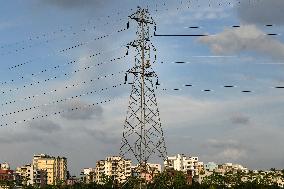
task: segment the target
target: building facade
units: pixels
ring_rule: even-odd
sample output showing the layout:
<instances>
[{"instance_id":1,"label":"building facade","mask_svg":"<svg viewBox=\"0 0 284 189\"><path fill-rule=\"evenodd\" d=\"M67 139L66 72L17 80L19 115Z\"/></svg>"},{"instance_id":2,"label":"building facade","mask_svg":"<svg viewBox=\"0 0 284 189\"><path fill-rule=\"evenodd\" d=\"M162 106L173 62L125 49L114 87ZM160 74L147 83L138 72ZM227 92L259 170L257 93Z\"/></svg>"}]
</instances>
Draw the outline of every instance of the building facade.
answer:
<instances>
[{"instance_id":1,"label":"building facade","mask_svg":"<svg viewBox=\"0 0 284 189\"><path fill-rule=\"evenodd\" d=\"M216 163L212 162L209 162L205 164L204 167L205 170L211 172L216 171L218 169L218 165Z\"/></svg>"},{"instance_id":2,"label":"building facade","mask_svg":"<svg viewBox=\"0 0 284 189\"><path fill-rule=\"evenodd\" d=\"M140 176L140 177L145 179L147 182L151 182L156 175L160 173L161 173L162 169L160 164L147 163L146 166L146 171L142 171L142 173L140 173L141 171L139 167L139 164L135 166L132 166L131 169L132 175L137 177Z\"/></svg>"},{"instance_id":3,"label":"building facade","mask_svg":"<svg viewBox=\"0 0 284 189\"><path fill-rule=\"evenodd\" d=\"M22 185L27 186L32 185L34 184L34 180L33 167L31 164L28 164L21 167L19 167L16 169L16 173L20 176Z\"/></svg>"},{"instance_id":4,"label":"building facade","mask_svg":"<svg viewBox=\"0 0 284 189\"><path fill-rule=\"evenodd\" d=\"M42 170L36 169L31 165L33 164L28 164L21 167L18 167L16 170L16 174L19 175L21 185L25 186L29 186L30 185L42 187L46 186L47 182L47 174L45 170Z\"/></svg>"},{"instance_id":5,"label":"building facade","mask_svg":"<svg viewBox=\"0 0 284 189\"><path fill-rule=\"evenodd\" d=\"M10 167L8 163L2 163L0 166L0 189L6 189L10 188L10 186L14 181L15 180L14 177L14 171L9 169L11 168Z\"/></svg>"},{"instance_id":6,"label":"building facade","mask_svg":"<svg viewBox=\"0 0 284 189\"><path fill-rule=\"evenodd\" d=\"M44 154L39 154L41 155L34 155L32 165L34 169L41 170L46 172L47 184L50 185L55 185L66 182L67 176L67 158L63 157L55 157Z\"/></svg>"},{"instance_id":7,"label":"building facade","mask_svg":"<svg viewBox=\"0 0 284 189\"><path fill-rule=\"evenodd\" d=\"M203 163L201 163L198 161L198 157L188 157L183 154L178 154L175 156L169 156L167 161L164 162L165 167L168 167L169 169L173 169L175 170L185 172L183 173L188 174L190 171L193 176L200 174L199 173L199 167L203 165Z\"/></svg>"},{"instance_id":8,"label":"building facade","mask_svg":"<svg viewBox=\"0 0 284 189\"><path fill-rule=\"evenodd\" d=\"M10 170L10 165L6 162L0 164L0 169L3 170Z\"/></svg>"},{"instance_id":9,"label":"building facade","mask_svg":"<svg viewBox=\"0 0 284 189\"><path fill-rule=\"evenodd\" d=\"M104 183L104 181L107 177L111 178L112 177L120 183L122 183L126 181L129 176L130 178L131 174L131 160L127 159L124 159L118 156L111 156L113 157L108 157L104 160L101 160L96 163L95 178L96 182L99 183Z\"/></svg>"},{"instance_id":10,"label":"building facade","mask_svg":"<svg viewBox=\"0 0 284 189\"><path fill-rule=\"evenodd\" d=\"M95 178L96 172L96 168L84 168L82 172L82 176L81 178L82 182L86 183L87 184L92 183L96 181L96 176Z\"/></svg>"},{"instance_id":11,"label":"building facade","mask_svg":"<svg viewBox=\"0 0 284 189\"><path fill-rule=\"evenodd\" d=\"M225 164L218 165L218 168L216 172L223 174L227 172L233 172L231 173L241 172L246 173L248 172L248 168L245 167L239 164L227 163L223 163Z\"/></svg>"}]
</instances>

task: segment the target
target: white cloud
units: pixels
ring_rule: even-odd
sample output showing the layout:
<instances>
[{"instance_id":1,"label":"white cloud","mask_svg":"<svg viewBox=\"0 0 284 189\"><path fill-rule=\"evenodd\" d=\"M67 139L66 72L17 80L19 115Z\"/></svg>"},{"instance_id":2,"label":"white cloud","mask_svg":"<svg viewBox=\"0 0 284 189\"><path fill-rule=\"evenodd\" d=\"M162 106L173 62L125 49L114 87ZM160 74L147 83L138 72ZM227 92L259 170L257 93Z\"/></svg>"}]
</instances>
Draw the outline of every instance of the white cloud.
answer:
<instances>
[{"instance_id":1,"label":"white cloud","mask_svg":"<svg viewBox=\"0 0 284 189\"><path fill-rule=\"evenodd\" d=\"M266 136L266 131L278 125L274 122L269 121L275 119L276 122L282 119L278 115L263 113L258 115L256 109L263 109L267 105L284 102L282 96L278 98L259 97L242 99L233 98L229 100L208 100L196 99L184 96L174 96L166 95L158 99L160 106L162 121L166 137L171 140L166 141L169 146L169 151L177 150L187 153L196 153L202 154L203 149L198 146L202 142L196 141L196 137L204 140L208 138L221 137L226 134L229 137L223 141L211 140L217 148L211 153L216 154L224 160L233 158L240 159L248 155L253 159L257 157L253 154L247 154L240 144L240 138L245 140L250 138L251 143L244 145L258 145L260 151L264 154L268 151L257 143L263 139L258 136ZM37 153L41 151L55 155L63 155L62 153L67 153L68 161L72 164L71 169L79 172L79 169L85 166L95 166L95 161L102 158L106 155L111 155L118 152L120 139L127 106L128 95L113 102L103 106L102 119L97 119L92 116L88 116L88 110L86 116L91 119L82 120L80 119L72 120L60 119L57 117L49 117L45 124L40 119L37 124L41 124L39 128L22 127L18 125L11 129L2 129L0 140L7 141L7 144L0 144L0 148L7 153L1 154L0 158L5 157L14 163L23 164L23 159L30 160L33 153ZM80 72L69 79L44 86L44 90L59 88L72 84L93 78L98 75L105 75L106 71L114 70L113 67L105 69L86 72ZM228 32L228 37L247 38L239 42L235 42L241 45L247 41L254 41L254 36L261 37L263 33L252 27L250 33L241 30L238 35L232 31ZM75 92L81 92L85 89L92 89L99 86L99 82L94 85L78 88L52 96L40 98L35 104L39 104L59 98L64 98L68 95ZM241 125L237 127L232 127L231 117L235 115L246 116L232 120L236 122L246 123L248 118L250 125L267 120L271 125L262 124L258 126L248 128ZM211 12L205 9L200 15L196 15L195 19L212 19L227 15L218 10ZM94 64L94 62L81 61L74 69L80 68ZM107 49L112 48L114 41L121 41L117 40L104 41L105 44L112 44L106 47L101 44L96 44L97 47L101 45ZM54 129L51 136L44 133L50 126ZM15 157L15 151L23 151L23 157L19 158ZM273 133L276 138L283 138L281 132ZM233 46L232 51L242 51L242 48ZM249 109L253 109L252 114L248 115L243 111ZM278 143L269 141L266 147L272 146ZM271 152L270 155L276 158L280 156L275 152ZM9 142L18 139L19 144L15 145ZM226 53L227 47L223 44L219 44ZM89 55L86 51L91 50L85 49L81 56ZM185 17L181 22L187 22L190 17ZM19 115L16 119L23 119L25 115ZM26 94L31 94L36 91L28 90ZM207 44L217 43L213 39ZM231 45L236 41L231 42L222 42ZM266 42L277 41L269 38ZM212 155L206 160L214 160ZM264 51L269 51L268 46ZM88 103L83 99L82 103ZM240 114L234 114L237 112L243 112ZM281 148L278 153L281 155ZM95 102L99 98L94 98ZM251 135L253 131L256 135ZM271 48L276 46L270 45ZM240 137L241 133L245 133ZM81 154L89 154L85 156ZM281 129L274 129L278 131Z\"/></svg>"},{"instance_id":2,"label":"white cloud","mask_svg":"<svg viewBox=\"0 0 284 189\"><path fill-rule=\"evenodd\" d=\"M252 52L261 54L275 58L284 58L284 44L281 42L267 35L263 32L253 25L243 25L239 28L227 28L221 33L207 37L203 37L199 38L199 42L206 44L210 47L213 53L218 54L233 54L245 52Z\"/></svg>"},{"instance_id":3,"label":"white cloud","mask_svg":"<svg viewBox=\"0 0 284 189\"><path fill-rule=\"evenodd\" d=\"M5 30L15 26L15 24L11 22L0 22L0 31L3 30Z\"/></svg>"},{"instance_id":4,"label":"white cloud","mask_svg":"<svg viewBox=\"0 0 284 189\"><path fill-rule=\"evenodd\" d=\"M229 15L228 13L224 11L224 8L216 7L208 7L204 8L200 8L192 11L193 15L192 18L194 20L206 20L219 19L223 19L227 17L229 17Z\"/></svg>"}]
</instances>

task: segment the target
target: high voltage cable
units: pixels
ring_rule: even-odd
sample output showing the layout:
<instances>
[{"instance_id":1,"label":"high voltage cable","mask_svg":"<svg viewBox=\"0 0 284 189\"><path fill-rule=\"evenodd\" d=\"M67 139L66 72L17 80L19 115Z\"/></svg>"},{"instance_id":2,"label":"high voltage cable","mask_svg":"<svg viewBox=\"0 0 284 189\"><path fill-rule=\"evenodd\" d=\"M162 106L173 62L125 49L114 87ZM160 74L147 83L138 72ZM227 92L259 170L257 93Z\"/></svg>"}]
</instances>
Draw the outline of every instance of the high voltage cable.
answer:
<instances>
[{"instance_id":1,"label":"high voltage cable","mask_svg":"<svg viewBox=\"0 0 284 189\"><path fill-rule=\"evenodd\" d=\"M199 37L214 36L214 34L180 34L157 34L155 28L154 36L175 37ZM187 6L183 6L187 4L189 5L195 2L187 1L180 1L180 3L181 7L179 9L177 6L177 10L183 9L186 8L191 8L190 6L186 7ZM217 5L221 6L225 5L229 5L233 4L234 1L223 3L217 3ZM279 33L267 33L263 35L273 36L280 35ZM201 27L198 26L194 26L190 27L187 28L197 29ZM263 25L267 27L271 27L274 25L268 23L265 25ZM232 25L232 27L236 28L238 27L242 27L239 25ZM236 0L237 5L242 3L238 0ZM161 5L165 7L167 6L165 2ZM158 5L156 3L156 12L158 11L157 9ZM209 2L209 8L210 6L210 0ZM168 11L169 11L169 9L165 9Z\"/></svg>"},{"instance_id":2,"label":"high voltage cable","mask_svg":"<svg viewBox=\"0 0 284 189\"><path fill-rule=\"evenodd\" d=\"M7 116L12 116L16 114L28 111L37 109L41 107L45 107L51 105L57 104L71 100L80 98L81 97L93 94L95 94L106 91L110 90L112 88L117 88L123 85L122 83L118 83L120 84L113 85L110 87L103 88L86 92L81 93L73 96L61 99L52 101L53 102L45 103L40 105L32 106L28 108L24 108L17 110L12 111L7 113L4 113L0 116L3 118L5 118Z\"/></svg>"},{"instance_id":3,"label":"high voltage cable","mask_svg":"<svg viewBox=\"0 0 284 189\"><path fill-rule=\"evenodd\" d=\"M174 10L180 11L197 7L201 7L202 6L198 3L200 2L204 2L204 0L201 1L197 0L196 1L192 0L181 0L176 4L174 4L179 6L175 6L175 8L170 4L165 2L158 4L156 4L154 8L148 7L154 12L159 12L165 10L165 11ZM239 0L223 1L218 1L216 0L215 3L212 3L212 1L208 0L208 7L214 7L214 6L218 7L227 6L231 7L234 6L238 6L242 4L243 3ZM254 5L258 3L249 1L249 5ZM274 26L271 24L267 23L265 26L269 27ZM194 6L195 5L197 6Z\"/></svg>"},{"instance_id":4,"label":"high voltage cable","mask_svg":"<svg viewBox=\"0 0 284 189\"><path fill-rule=\"evenodd\" d=\"M61 114L66 112L82 110L89 107L93 107L98 105L100 104L107 103L111 101L109 98L108 100L102 101L95 103L87 105L74 107L66 110L57 111L52 113L44 114L40 115L30 118L25 119L18 121L12 121L10 124L6 123L4 125L4 123L0 125L1 127L4 126L14 125L23 123L27 123L37 119L40 119L48 117L57 115L61 115Z\"/></svg>"},{"instance_id":5,"label":"high voltage cable","mask_svg":"<svg viewBox=\"0 0 284 189\"><path fill-rule=\"evenodd\" d=\"M108 37L115 34L115 33L119 33L128 29L130 27L126 27L126 28L121 29L113 33L105 35L100 36L102 37L95 38L91 40L83 42L79 42L75 45L58 51L60 53L66 52L66 51L80 47L88 44L95 41ZM25 62L20 64L14 65L8 68L10 70L23 66L32 62L34 62L34 60L29 60ZM57 55L55 52L54 53L48 54L48 55L43 58L45 58ZM42 58L41 56L40 58L36 58L38 59Z\"/></svg>"},{"instance_id":6,"label":"high voltage cable","mask_svg":"<svg viewBox=\"0 0 284 189\"><path fill-rule=\"evenodd\" d=\"M223 85L222 88L244 88L239 86L233 85ZM164 91L170 90L179 91L184 89L181 88L174 88L170 89L166 88L161 89ZM250 89L251 90L242 90L239 92L246 93L253 93L254 91ZM274 86L272 87L269 88L276 89L284 89L284 86ZM214 92L214 90L212 89L203 89L200 91L205 92ZM194 87L198 85L189 84L186 84L183 86L187 88L190 87Z\"/></svg>"},{"instance_id":7,"label":"high voltage cable","mask_svg":"<svg viewBox=\"0 0 284 189\"><path fill-rule=\"evenodd\" d=\"M169 8L169 7L173 9L179 10L186 9L194 8L194 4L198 4L199 0L193 1L195 0L181 0L180 2L175 5L179 5L181 6L176 6L176 8L172 8L174 7L168 3L164 2L159 4L156 4L154 8L148 7L154 12L159 12L158 7L165 7L163 8L161 8L160 11L164 10L169 11ZM224 1L216 0L213 4L211 0L208 0L208 7L211 7L211 5L222 6L230 5L234 5L238 6L239 5L243 3L239 0ZM189 26L185 28L197 29L201 27L202 26ZM269 27L273 27L274 25L275 24L268 23L266 24L265 24L262 26ZM248 3L251 5L255 5L259 2L252 2ZM278 35L280 34L272 33L268 33L265 35ZM231 27L237 28L242 26L239 25L233 25ZM200 3L199 5L196 7L200 7ZM166 7L168 7L168 8L164 8ZM203 0L202 2L204 2ZM187 5L189 6L186 6Z\"/></svg>"},{"instance_id":8,"label":"high voltage cable","mask_svg":"<svg viewBox=\"0 0 284 189\"><path fill-rule=\"evenodd\" d=\"M52 81L56 79L60 78L60 76L55 76L41 81L37 81L27 84L23 85L22 87L18 87L13 89L9 89L6 91L1 91L0 93L2 94L6 94L10 92L16 91L27 88L27 87L32 86L33 86L45 83L49 81ZM77 69L69 73L66 73L60 74L67 77L73 74L84 71L90 70L90 69L95 67L101 65L118 60L120 60L126 57L126 55L119 57L111 59L111 60L99 63L92 66L88 66L80 69ZM60 68L58 67L53 67L56 68Z\"/></svg>"},{"instance_id":9,"label":"high voltage cable","mask_svg":"<svg viewBox=\"0 0 284 189\"><path fill-rule=\"evenodd\" d=\"M8 54L18 53L24 50L30 49L35 47L41 45L53 42L54 41L59 38L61 37L56 37L58 38L52 38L46 39L43 41L41 41L37 43L24 46L23 46L19 48L17 48L11 51L10 49L10 51L1 53L0 55L3 55L1 56ZM70 35L70 37L74 37L79 35L78 33L74 32ZM63 37L61 38L66 38L67 36L67 34L63 34ZM86 31L85 29L81 31ZM63 32L63 30L60 31Z\"/></svg>"},{"instance_id":10,"label":"high voltage cable","mask_svg":"<svg viewBox=\"0 0 284 189\"><path fill-rule=\"evenodd\" d=\"M204 37L215 36L218 34L156 34L156 32L154 32L154 36L159 37ZM274 36L279 35L281 34L270 33L266 33L268 34L264 34L262 35Z\"/></svg>"},{"instance_id":11,"label":"high voltage cable","mask_svg":"<svg viewBox=\"0 0 284 189\"><path fill-rule=\"evenodd\" d=\"M9 81L2 81L0 84L4 85L5 84L13 83L17 80L22 80L26 78L31 78L29 77L35 78L35 77L40 75L46 72L51 71L58 69L59 69L65 66L72 65L79 62L90 59L90 60L100 55L104 55L101 53L111 52L122 49L123 46L120 47L115 49L112 49L107 51L99 52L95 54L88 55L83 57L79 60L76 61L76 60L69 61L66 63L59 65L55 65L49 68L45 68L35 73L32 73L27 76L21 76L16 79L12 79ZM84 69L90 69L90 67L93 67L101 65L106 63L107 62L103 62L90 66L83 68ZM123 57L119 57L109 60L112 62L118 59L118 60L122 58ZM127 52L126 50L126 56L128 53ZM18 90L17 88L16 90Z\"/></svg>"},{"instance_id":12,"label":"high voltage cable","mask_svg":"<svg viewBox=\"0 0 284 189\"><path fill-rule=\"evenodd\" d=\"M205 28L205 26L187 26L183 28L187 29L196 29ZM233 25L229 26L221 26L224 27L229 27L236 28L240 28L243 26L241 25ZM275 25L271 24L267 24L262 26L268 27L272 27Z\"/></svg>"},{"instance_id":13,"label":"high voltage cable","mask_svg":"<svg viewBox=\"0 0 284 189\"><path fill-rule=\"evenodd\" d=\"M80 47L88 44L97 40L103 39L110 36L115 34L118 33L125 31L128 29L129 29L129 23L127 23L127 27L125 28L123 28L112 33L103 35L99 37L95 38L91 40L85 41L87 42L82 42L78 43L75 45L68 48L63 49L58 52L67 52L65 51L72 50L74 48Z\"/></svg>"},{"instance_id":14,"label":"high voltage cable","mask_svg":"<svg viewBox=\"0 0 284 189\"><path fill-rule=\"evenodd\" d=\"M53 113L55 114L49 114L51 115L55 115L63 113L69 111L75 111L81 109L79 108L84 108L94 106L95 104L91 105L85 105L84 107L74 108L69 110L65 110L58 112ZM76 44L76 45L66 49L61 50L60 52L64 52L69 50L85 45L82 43L81 43ZM43 115L35 117L28 119L23 120L23 122L26 122L31 120L43 118L49 116L46 114L44 115ZM107 37L109 36L105 35L98 38L93 39L94 41L100 39L102 39ZM35 98L35 96L29 96L31 97L27 97L23 100L32 99L30 98ZM20 123L22 123L21 121L12 122L15 124ZM72 86L70 85L71 86L66 86L65 90L66 89L71 88ZM119 32L117 33L127 30L125 29L123 30L116 31ZM52 91L50 92L52 93L58 91L56 90ZM2 124L1 126L8 125L6 124ZM77 86L73 84L73 88L74 87ZM48 78L45 82L49 81ZM210 90L203 90L206 91L212 91ZM90 42L84 42L87 44ZM248 91L242 91L245 92L250 92ZM42 70L45 72L46 72L46 70ZM45 95L46 95L46 93L42 93ZM85 84L83 81L82 84ZM277 88L281 88L283 87L279 87ZM16 102L15 100L12 102ZM1 106L5 105L5 104L1 104L3 105ZM53 68L56 69L56 67ZM11 81L14 82L14 81L15 80ZM93 82L92 79L91 82ZM230 87L228 86L227 86L228 88ZM103 103L103 102L104 101L100 102ZM8 116L5 114L4 114L4 115ZM73 97L75 98L74 95ZM4 117L3 114L2 116ZM19 67L18 65L17 67ZM11 69L13 69L12 67ZM43 73L42 71L41 73ZM55 102L54 100L53 102ZM57 100L56 102L58 102ZM107 102L106 100L105 102ZM6 106L7 104L6 102ZM34 107L36 107L35 105Z\"/></svg>"},{"instance_id":15,"label":"high voltage cable","mask_svg":"<svg viewBox=\"0 0 284 189\"><path fill-rule=\"evenodd\" d=\"M69 37L66 35L69 35L71 37L78 35L79 32L84 32L82 33L89 31L86 28L91 26L93 29L100 25L107 26L105 25L110 25L113 19L109 20L111 21L107 21L103 24L101 24L89 23L92 21L88 21L88 26L83 26L83 24L80 24L80 28L79 31L73 31L71 30L75 27L73 26L69 26L68 29L64 29L62 28L58 30L51 32L47 33L39 34L34 37L29 37L29 39L24 40L16 42L12 44L1 45L0 48L0 50L8 48L14 45L22 45L20 44L26 45L14 50L15 52L19 52L20 51L28 48L32 48L33 46L51 42L52 41L61 37L65 37L63 38ZM27 45L24 43L32 43L33 41L37 41L38 43L34 45ZM127 20L127 18L117 18L115 23L117 23L117 21ZM62 33L65 32L72 32L68 34L66 34ZM110 19L110 16L106 16L104 17ZM53 37L53 36L60 35L62 34L62 36ZM98 18L96 20L98 21L102 18ZM119 11L116 15L120 15ZM4 55L3 54L2 52L0 55ZM6 53L4 53L4 54L8 54ZM85 29L80 29L83 28Z\"/></svg>"},{"instance_id":16,"label":"high voltage cable","mask_svg":"<svg viewBox=\"0 0 284 189\"><path fill-rule=\"evenodd\" d=\"M198 64L202 63L211 64L224 64L223 62L219 62L205 61L198 62L198 63L194 61L173 61L169 63L180 64ZM240 58L237 56L214 56L206 55L204 56L190 56L193 58L208 58L212 59L213 57L213 59L222 58L220 59L225 58ZM262 65L284 65L284 62L257 62L255 63L249 63L251 66L251 64ZM162 64L166 63L165 61L161 61ZM241 64L243 63L241 62L237 62Z\"/></svg>"},{"instance_id":17,"label":"high voltage cable","mask_svg":"<svg viewBox=\"0 0 284 189\"><path fill-rule=\"evenodd\" d=\"M104 79L110 77L123 73L125 72L123 71L119 71L119 72L106 75L99 77L95 78L97 79L92 79L85 81L79 82L81 83L67 85L59 89L57 89L49 90L48 92L44 92L40 94L30 95L32 96L27 96L27 97L15 100L8 101L4 103L1 104L1 106L9 105L15 103L19 101L23 101L37 98L38 97L44 96L50 94L56 93L60 91L72 88L82 86L80 85L84 85L88 83L92 83L98 80Z\"/></svg>"},{"instance_id":18,"label":"high voltage cable","mask_svg":"<svg viewBox=\"0 0 284 189\"><path fill-rule=\"evenodd\" d=\"M164 10L169 11L169 8L177 10L182 10L187 9L194 8L193 5L198 3L197 7L200 7L200 3L199 5L198 2L199 1L187 0L181 0L183 1L178 1L180 2L176 4L179 5L174 8L173 7L173 6L168 3L164 2L159 4L156 4L154 8L152 8L153 13L154 12L158 12ZM234 5L238 5L242 3L238 0L234 0L224 3L217 3L216 6L223 6L230 5L230 6L234 4ZM208 1L208 7L212 7L210 6L212 5L210 1ZM161 8L160 7L164 7L162 8ZM159 10L159 8L161 9Z\"/></svg>"},{"instance_id":19,"label":"high voltage cable","mask_svg":"<svg viewBox=\"0 0 284 189\"><path fill-rule=\"evenodd\" d=\"M39 40L42 38L39 36L45 37L50 35L54 35L58 33L59 32L54 32L56 31L52 32L49 34L44 34L38 35L35 37L34 38L30 37L28 41L27 39L26 42L29 42L33 40ZM26 48L20 48L14 51L19 52L20 50L24 50ZM53 40L50 39L44 39L46 43L47 41L47 43ZM72 35L75 35L79 33L77 32L72 32L71 36ZM60 29L59 31L60 33L66 30ZM88 30L84 29L81 31L85 32ZM97 38L100 39L103 37L103 38L106 36L102 36L102 37ZM81 45L81 43L79 43L75 46ZM1 48L3 49L4 47L2 44ZM108 22L105 25L111 24ZM110 18L110 16L105 16L108 18ZM16 42L16 44L20 43L21 42ZM64 49L67 50L69 50L69 48ZM166 4L164 3L163 5L165 6ZM118 20L123 20L122 18ZM96 19L99 20L100 20L100 18ZM70 28L73 28L71 25ZM157 9L157 5L156 3L156 7ZM31 47L31 45L28 46ZM119 13L118 14L119 16Z\"/></svg>"}]
</instances>

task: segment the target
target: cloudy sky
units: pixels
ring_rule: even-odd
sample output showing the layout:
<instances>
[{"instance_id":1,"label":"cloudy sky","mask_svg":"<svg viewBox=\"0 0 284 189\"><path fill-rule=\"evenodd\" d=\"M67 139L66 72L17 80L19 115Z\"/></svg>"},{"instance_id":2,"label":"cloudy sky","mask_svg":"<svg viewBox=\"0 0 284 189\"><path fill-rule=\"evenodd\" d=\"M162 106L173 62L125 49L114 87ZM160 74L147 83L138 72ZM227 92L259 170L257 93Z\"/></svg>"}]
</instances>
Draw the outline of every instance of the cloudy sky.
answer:
<instances>
[{"instance_id":1,"label":"cloudy sky","mask_svg":"<svg viewBox=\"0 0 284 189\"><path fill-rule=\"evenodd\" d=\"M157 24L157 34L208 34L208 37L155 37L151 39L157 50L158 59L154 67L159 76L161 85L156 92L169 155L180 153L199 157L203 162L213 161L220 163L228 162L239 163L253 169L283 168L284 160L284 150L281 145L284 134L283 119L284 105L284 90L275 88L284 86L284 40L283 36L284 22L284 2L280 0L245 0L241 1L231 0L181 0L177 1L163 0L103 0L30 0L24 1L18 0L8 1L0 0L0 79L1 93L0 162L8 161L14 167L31 162L33 154L46 153L56 156L67 156L71 173L77 175L82 167L94 167L96 161L110 155L118 154L130 90L130 85L123 85L125 71L134 65L134 53L131 49L126 57L125 45L136 38L136 22L130 21L130 29L125 29L129 15L135 11L137 6L148 7ZM233 88L225 88L226 85L236 86ZM176 65L175 61L187 63ZM245 94L241 91L252 91ZM186 84L194 85L186 88ZM200 28L190 28L196 26Z\"/></svg>"}]
</instances>

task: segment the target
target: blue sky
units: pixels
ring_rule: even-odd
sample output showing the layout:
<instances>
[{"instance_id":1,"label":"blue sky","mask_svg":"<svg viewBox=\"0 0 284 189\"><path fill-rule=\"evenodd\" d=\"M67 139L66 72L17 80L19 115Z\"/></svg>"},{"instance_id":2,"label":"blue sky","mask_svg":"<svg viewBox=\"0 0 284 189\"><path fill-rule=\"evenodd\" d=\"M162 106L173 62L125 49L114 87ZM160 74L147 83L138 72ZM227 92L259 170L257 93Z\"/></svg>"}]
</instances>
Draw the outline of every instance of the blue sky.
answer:
<instances>
[{"instance_id":1,"label":"blue sky","mask_svg":"<svg viewBox=\"0 0 284 189\"><path fill-rule=\"evenodd\" d=\"M111 59L124 56L126 51L125 44L135 39L136 23L130 22L130 29L119 33L117 31L126 27L128 16L136 10L137 5L147 7L157 24L157 34L210 34L210 37L153 37L152 41L157 49L158 60L154 67L159 75L161 85L157 92L159 106L169 154L181 153L200 156L201 161L230 162L240 163L252 169L282 168L284 161L283 157L284 151L281 145L283 134L283 90L273 88L277 86L284 86L283 69L284 47L283 40L283 10L284 4L281 0L263 1L223 1L219 0L167 1L158 0L152 1L127 0L115 1L83 0L79 2L74 0L50 0L1 1L0 9L0 54L1 58L0 71L0 81L5 83L1 85L1 115L16 111L13 115L3 116L0 123L9 125L0 128L0 147L2 151L0 161L8 161L17 166L30 162L34 153L48 153L52 155L66 156L71 164L70 171L75 174L83 167L94 167L96 160L103 159L106 155L117 155L131 86L111 87L124 82L124 71L132 66L134 51L120 60L110 62ZM84 107L80 112L66 112L60 116L50 116L23 123L19 122L43 115L48 115L77 106ZM107 100L111 101L91 108L83 106ZM82 43L84 45L62 52L63 50ZM175 64L174 61L184 61L188 64ZM223 85L234 85L236 88L224 88ZM93 40L106 34L110 36L97 40ZM277 33L277 36L267 36L266 33ZM102 90L106 90L88 95L91 91ZM33 109L17 113L17 111L28 108ZM242 93L243 90L251 90L253 93ZM81 94L81 98L67 99ZM240 25L240 28L233 28L232 25ZM199 29L188 28L199 25ZM194 87L184 87L190 83ZM209 88L212 92L203 92ZM104 75L108 77L97 80ZM88 57L98 53L96 57Z\"/></svg>"}]
</instances>

